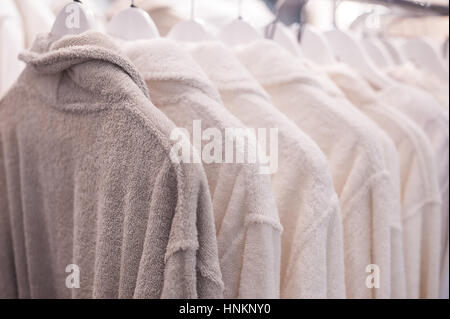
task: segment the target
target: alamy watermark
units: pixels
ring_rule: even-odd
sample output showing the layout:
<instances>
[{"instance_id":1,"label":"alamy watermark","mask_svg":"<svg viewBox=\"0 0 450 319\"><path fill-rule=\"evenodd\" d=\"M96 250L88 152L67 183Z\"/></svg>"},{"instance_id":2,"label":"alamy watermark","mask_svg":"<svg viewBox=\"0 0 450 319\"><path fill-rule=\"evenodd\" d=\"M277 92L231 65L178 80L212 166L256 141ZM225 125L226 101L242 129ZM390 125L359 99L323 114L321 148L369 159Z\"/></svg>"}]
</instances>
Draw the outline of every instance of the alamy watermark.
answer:
<instances>
[{"instance_id":1,"label":"alamy watermark","mask_svg":"<svg viewBox=\"0 0 450 319\"><path fill-rule=\"evenodd\" d=\"M70 274L66 277L65 284L68 289L80 289L80 269L78 265L74 264L70 264L66 266L65 272ZM380 267L375 264L370 264L365 268L365 272L369 274L366 278L365 284L368 289L376 289L380 288Z\"/></svg>"},{"instance_id":2,"label":"alamy watermark","mask_svg":"<svg viewBox=\"0 0 450 319\"><path fill-rule=\"evenodd\" d=\"M65 285L66 284L67 289L79 289L80 287L80 270L78 265L74 264L71 264L66 266L65 272L70 274L66 277Z\"/></svg>"},{"instance_id":3,"label":"alamy watermark","mask_svg":"<svg viewBox=\"0 0 450 319\"><path fill-rule=\"evenodd\" d=\"M65 11L66 15L65 24L68 29L79 29L80 27L81 12L80 11L79 4L75 3L70 3L65 7Z\"/></svg>"},{"instance_id":4,"label":"alamy watermark","mask_svg":"<svg viewBox=\"0 0 450 319\"><path fill-rule=\"evenodd\" d=\"M192 137L187 129L179 128L172 130L170 137L171 140L176 142L171 149L170 156L171 160L176 163L182 163L229 164L233 163L240 164L258 164L260 174L272 174L277 172L278 168L278 128L260 128L256 129L248 128L226 128L223 130L216 128L209 128L203 129L201 120L193 120Z\"/></svg>"},{"instance_id":5,"label":"alamy watermark","mask_svg":"<svg viewBox=\"0 0 450 319\"><path fill-rule=\"evenodd\" d=\"M368 264L365 270L367 274L368 272L369 274L366 279L366 287L370 289L376 289L380 288L380 268L378 265L374 264Z\"/></svg>"}]
</instances>

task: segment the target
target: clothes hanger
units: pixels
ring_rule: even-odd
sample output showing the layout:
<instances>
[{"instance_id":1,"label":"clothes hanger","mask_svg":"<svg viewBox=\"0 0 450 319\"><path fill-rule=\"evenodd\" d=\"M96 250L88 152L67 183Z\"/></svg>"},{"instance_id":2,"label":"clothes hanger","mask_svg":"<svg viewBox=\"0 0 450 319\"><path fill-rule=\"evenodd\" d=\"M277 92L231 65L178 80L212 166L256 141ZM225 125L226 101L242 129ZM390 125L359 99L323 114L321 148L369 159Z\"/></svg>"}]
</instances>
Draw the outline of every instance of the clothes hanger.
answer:
<instances>
[{"instance_id":1,"label":"clothes hanger","mask_svg":"<svg viewBox=\"0 0 450 319\"><path fill-rule=\"evenodd\" d=\"M381 45L383 45L386 50L390 56L394 64L399 65L406 63L406 59L400 50L388 39L384 37L379 37L378 39Z\"/></svg>"},{"instance_id":2,"label":"clothes hanger","mask_svg":"<svg viewBox=\"0 0 450 319\"><path fill-rule=\"evenodd\" d=\"M290 52L297 57L301 57L301 51L296 37L294 33L287 26L280 22L276 22L273 26L274 29L272 37L267 33L266 37L271 39L286 49ZM268 29L266 32L270 32Z\"/></svg>"},{"instance_id":3,"label":"clothes hanger","mask_svg":"<svg viewBox=\"0 0 450 319\"><path fill-rule=\"evenodd\" d=\"M426 39L420 38L416 38L414 39L406 40L399 43L392 42L393 45L397 47L397 48L406 59L414 63L418 66L434 74L444 81L448 82L449 75L444 62L441 59L431 43L429 43ZM400 16L390 22L390 26L394 25L402 21L406 16Z\"/></svg>"},{"instance_id":4,"label":"clothes hanger","mask_svg":"<svg viewBox=\"0 0 450 319\"><path fill-rule=\"evenodd\" d=\"M417 65L425 69L430 72L435 74L444 81L448 81L449 74L446 70L446 66L441 60L437 53L433 48L431 44L425 39L421 39L410 39L405 41L400 47L401 51L406 57Z\"/></svg>"},{"instance_id":5,"label":"clothes hanger","mask_svg":"<svg viewBox=\"0 0 450 319\"><path fill-rule=\"evenodd\" d=\"M365 51L374 63L379 67L384 69L389 67L393 65L393 63L385 49L375 38L362 37L360 41Z\"/></svg>"},{"instance_id":6,"label":"clothes hanger","mask_svg":"<svg viewBox=\"0 0 450 319\"><path fill-rule=\"evenodd\" d=\"M79 0L74 0L74 1L66 5L61 11L56 18L52 28L50 32L50 41L54 42L66 35L73 35L80 34L88 30L96 29L96 23L94 15L92 11Z\"/></svg>"},{"instance_id":7,"label":"clothes hanger","mask_svg":"<svg viewBox=\"0 0 450 319\"><path fill-rule=\"evenodd\" d=\"M306 25L303 27L300 45L301 51L304 56L311 61L319 65L332 65L337 63L337 62L331 47L326 38L318 29L311 25Z\"/></svg>"},{"instance_id":8,"label":"clothes hanger","mask_svg":"<svg viewBox=\"0 0 450 319\"><path fill-rule=\"evenodd\" d=\"M238 18L223 28L219 35L218 39L230 46L234 46L238 45L252 42L263 38L260 32L258 31L252 26L242 18L242 0L238 0Z\"/></svg>"},{"instance_id":9,"label":"clothes hanger","mask_svg":"<svg viewBox=\"0 0 450 319\"><path fill-rule=\"evenodd\" d=\"M357 70L361 75L381 90L390 86L396 85L395 81L391 79L379 70L367 56L360 44L349 34L338 29L334 29L324 33L333 50L335 57Z\"/></svg>"},{"instance_id":10,"label":"clothes hanger","mask_svg":"<svg viewBox=\"0 0 450 319\"><path fill-rule=\"evenodd\" d=\"M194 42L209 41L213 40L213 36L206 30L203 23L195 19L195 0L191 0L191 14L189 20L182 21L174 25L167 36L168 38L184 42Z\"/></svg>"},{"instance_id":11,"label":"clothes hanger","mask_svg":"<svg viewBox=\"0 0 450 319\"><path fill-rule=\"evenodd\" d=\"M380 29L375 38L374 36L371 40L376 42L380 48L382 48L385 53L389 58L391 62L391 65L404 65L407 61L406 57L405 57L392 40L392 39L383 34L383 33ZM394 23L398 18L395 13L392 9L390 13L384 15L385 18L392 20L388 23L388 27L385 29L389 29L389 25Z\"/></svg>"},{"instance_id":12,"label":"clothes hanger","mask_svg":"<svg viewBox=\"0 0 450 319\"><path fill-rule=\"evenodd\" d=\"M266 38L274 41L297 57L301 57L301 54L298 42L293 32L289 28L279 21L279 15L281 7L285 4L286 0L277 1L275 10L276 12L276 16L274 21L265 27L264 33Z\"/></svg>"},{"instance_id":13,"label":"clothes hanger","mask_svg":"<svg viewBox=\"0 0 450 319\"><path fill-rule=\"evenodd\" d=\"M373 17L377 17L379 16L374 7L372 9L362 14L352 22L350 26L350 30L356 30L360 28L364 30L368 29L371 31L364 31L363 36L356 39L360 42L361 46L369 59L377 66L380 68L387 68L393 64L391 60L389 55L381 44L377 42L373 35L374 30L373 23L370 23L370 19Z\"/></svg>"},{"instance_id":14,"label":"clothes hanger","mask_svg":"<svg viewBox=\"0 0 450 319\"><path fill-rule=\"evenodd\" d=\"M144 39L151 39L160 37L159 32L154 22L147 12L135 6L132 0L131 7L121 11L114 16L108 24L106 28L107 34L120 39L128 41L132 41Z\"/></svg>"}]
</instances>

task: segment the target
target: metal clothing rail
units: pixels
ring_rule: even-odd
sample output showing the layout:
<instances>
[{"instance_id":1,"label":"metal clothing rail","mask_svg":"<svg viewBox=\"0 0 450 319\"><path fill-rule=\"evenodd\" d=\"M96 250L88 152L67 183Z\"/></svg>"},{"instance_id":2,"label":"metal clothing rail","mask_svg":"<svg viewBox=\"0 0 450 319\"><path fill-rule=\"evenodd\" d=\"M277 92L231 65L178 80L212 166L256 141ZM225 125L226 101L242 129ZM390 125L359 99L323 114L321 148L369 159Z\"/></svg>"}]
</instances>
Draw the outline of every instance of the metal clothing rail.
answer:
<instances>
[{"instance_id":1,"label":"metal clothing rail","mask_svg":"<svg viewBox=\"0 0 450 319\"><path fill-rule=\"evenodd\" d=\"M449 6L436 4L429 4L425 1L401 0L351 0L349 1L363 2L375 4L379 4L389 6L396 6L404 8L409 10L413 10L419 13L434 15L447 16L449 15Z\"/></svg>"},{"instance_id":2,"label":"metal clothing rail","mask_svg":"<svg viewBox=\"0 0 450 319\"><path fill-rule=\"evenodd\" d=\"M449 16L449 5L428 4L425 0L420 1L416 0L345 0L346 1L352 1L362 3L383 5L389 7L393 7L402 8L411 13L422 15ZM278 11L280 20L289 25L293 23L301 23L302 12L306 4L309 0L285 0ZM276 6L277 2L281 2L283 0L263 0L272 11L277 11ZM337 6L344 0L310 0L312 1L333 1L336 10Z\"/></svg>"}]
</instances>

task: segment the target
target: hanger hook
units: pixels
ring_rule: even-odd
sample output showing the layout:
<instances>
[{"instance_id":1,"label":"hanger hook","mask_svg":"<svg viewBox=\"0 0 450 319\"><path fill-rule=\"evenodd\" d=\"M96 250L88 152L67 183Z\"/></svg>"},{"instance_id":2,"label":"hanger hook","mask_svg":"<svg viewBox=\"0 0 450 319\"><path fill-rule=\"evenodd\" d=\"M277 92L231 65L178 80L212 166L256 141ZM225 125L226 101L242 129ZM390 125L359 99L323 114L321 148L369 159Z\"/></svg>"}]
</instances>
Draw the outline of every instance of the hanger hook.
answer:
<instances>
[{"instance_id":1,"label":"hanger hook","mask_svg":"<svg viewBox=\"0 0 450 319\"><path fill-rule=\"evenodd\" d=\"M285 3L287 1L285 0L280 0L276 2L275 9L275 21L279 21L280 17L280 13L281 9Z\"/></svg>"},{"instance_id":2,"label":"hanger hook","mask_svg":"<svg viewBox=\"0 0 450 319\"><path fill-rule=\"evenodd\" d=\"M195 19L195 0L191 0L191 8L190 17L193 22Z\"/></svg>"},{"instance_id":3,"label":"hanger hook","mask_svg":"<svg viewBox=\"0 0 450 319\"><path fill-rule=\"evenodd\" d=\"M242 19L242 6L243 0L238 0L238 19Z\"/></svg>"},{"instance_id":4,"label":"hanger hook","mask_svg":"<svg viewBox=\"0 0 450 319\"><path fill-rule=\"evenodd\" d=\"M134 0L131 0L131 6L132 8L136 8L135 3L134 5Z\"/></svg>"},{"instance_id":5,"label":"hanger hook","mask_svg":"<svg viewBox=\"0 0 450 319\"><path fill-rule=\"evenodd\" d=\"M267 26L266 31L266 38L271 39L273 39L276 31L277 25L280 19L280 11L286 1L287 0L280 0L276 2L275 7L275 19Z\"/></svg>"}]
</instances>

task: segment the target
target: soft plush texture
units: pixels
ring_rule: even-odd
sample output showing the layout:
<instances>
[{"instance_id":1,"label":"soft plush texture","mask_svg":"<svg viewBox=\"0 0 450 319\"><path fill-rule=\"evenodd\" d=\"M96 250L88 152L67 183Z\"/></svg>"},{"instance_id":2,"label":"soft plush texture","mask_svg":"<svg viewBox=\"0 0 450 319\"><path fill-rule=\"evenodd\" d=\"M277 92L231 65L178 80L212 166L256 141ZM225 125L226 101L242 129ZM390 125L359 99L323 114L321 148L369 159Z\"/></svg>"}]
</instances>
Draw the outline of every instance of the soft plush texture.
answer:
<instances>
[{"instance_id":1,"label":"soft plush texture","mask_svg":"<svg viewBox=\"0 0 450 319\"><path fill-rule=\"evenodd\" d=\"M329 69L329 74L346 94L348 98L366 114L377 122L391 137L396 143L400 158L402 205L402 216L407 298L438 298L440 252L441 240L440 236L441 212L441 200L437 178L438 174L434 164L434 154L428 139L420 127L392 107L389 101L381 98L373 90L367 82L350 69L343 66L337 66Z\"/></svg>"},{"instance_id":2,"label":"soft plush texture","mask_svg":"<svg viewBox=\"0 0 450 319\"><path fill-rule=\"evenodd\" d=\"M367 123L361 114L341 106L324 92L316 81L305 73L305 69L288 53L271 41L257 41L251 44L238 47L236 53L241 61L262 85L272 98L274 105L291 119L316 142L327 157L331 168L335 188L340 200L344 231L345 270L347 298L390 298L390 274L391 260L390 243L391 217L396 209L391 177L384 163L382 147L377 141L378 133L374 133L375 127ZM380 267L380 289L369 289L365 284L367 278L366 267L372 263Z\"/></svg>"},{"instance_id":3,"label":"soft plush texture","mask_svg":"<svg viewBox=\"0 0 450 319\"><path fill-rule=\"evenodd\" d=\"M417 88L420 88L425 91L432 95L438 100L444 111L449 112L449 88L448 83L443 83L433 74L429 73L424 70L420 70L411 63L405 63L407 64L398 65L388 68L385 72L391 77L401 83L405 83Z\"/></svg>"},{"instance_id":4,"label":"soft plush texture","mask_svg":"<svg viewBox=\"0 0 450 319\"><path fill-rule=\"evenodd\" d=\"M416 88L404 85L400 85L384 90L377 95L377 99L381 102L391 106L416 123L421 128L428 138L428 143L434 152L434 160L437 172L436 176L439 184L440 192L440 197L442 202L441 209L441 232L442 236L441 243L441 251L440 255L441 261L440 297L446 299L449 297L449 121L448 112L442 109L436 99L428 93Z\"/></svg>"},{"instance_id":5,"label":"soft plush texture","mask_svg":"<svg viewBox=\"0 0 450 319\"><path fill-rule=\"evenodd\" d=\"M280 294L280 282L281 226L270 182L270 176L261 172L258 163L239 163L235 160L230 163L221 163L217 161L210 163L203 162L212 195L217 233L220 262L225 288L225 298L278 298ZM193 121L202 120L202 129L215 128L221 132L222 145L226 144L225 135L225 128L246 128L243 124L226 110L222 103L220 96L207 77L188 53L169 40L160 38L153 40L129 43L125 51L143 76L147 84L152 102L170 119L179 127L187 130L193 136ZM246 153L245 145L235 143L236 156ZM210 142L204 140L197 147L203 147ZM222 160L226 157L223 151Z\"/></svg>"},{"instance_id":6,"label":"soft plush texture","mask_svg":"<svg viewBox=\"0 0 450 319\"><path fill-rule=\"evenodd\" d=\"M372 117L367 114L358 111L359 115L357 120L359 121L372 131L374 137L381 146L386 169L390 176L390 184L392 204L390 212L390 227L391 225L390 240L391 264L390 271L391 275L390 282L390 298L401 299L406 297L406 287L405 264L403 256L403 245L402 216L400 177L400 161L397 149L393 141L376 123ZM325 92L339 105L354 111L358 109L350 101L343 92L332 80L324 69L314 64L302 60L308 74L310 73ZM365 114L363 119L360 114Z\"/></svg>"},{"instance_id":7,"label":"soft plush texture","mask_svg":"<svg viewBox=\"0 0 450 319\"><path fill-rule=\"evenodd\" d=\"M282 240L281 285L281 298L345 298L345 286L342 223L339 202L333 186L330 170L326 158L315 143L284 115L274 107L263 89L233 54L232 50L217 42L190 44L186 47L220 92L225 107L247 126L253 128L278 129L278 169L272 176L272 184L282 225L284 229Z\"/></svg>"},{"instance_id":8,"label":"soft plush texture","mask_svg":"<svg viewBox=\"0 0 450 319\"><path fill-rule=\"evenodd\" d=\"M24 49L24 31L22 25L22 20L15 4L13 0L3 0L0 9L0 89L0 99L16 80L23 69L24 65L18 58L19 53Z\"/></svg>"},{"instance_id":9,"label":"soft plush texture","mask_svg":"<svg viewBox=\"0 0 450 319\"><path fill-rule=\"evenodd\" d=\"M398 81L396 85L380 91L377 97L378 100L395 108L418 124L423 130L428 137L434 151L441 194L442 202L442 217L441 264L440 297L444 298L448 298L449 292L449 257L448 249L449 245L448 216L449 212L448 173L449 160L448 149L448 126L449 121L448 108L448 81L443 83L437 82L434 76L422 70L418 70L407 64L387 72ZM439 105L444 106L440 111Z\"/></svg>"},{"instance_id":10,"label":"soft plush texture","mask_svg":"<svg viewBox=\"0 0 450 319\"><path fill-rule=\"evenodd\" d=\"M366 126L375 125L377 129L371 128L382 147L384 156L384 162L391 178L394 209L392 209L390 218L391 222L391 298L401 299L406 297L406 286L405 267L403 253L402 213L400 175L400 164L398 151L392 139L376 124L385 115L375 115L374 119L370 111L379 112L379 110L368 110L366 109L362 112L368 117L364 121ZM331 66L321 67L315 64L302 60L307 72L311 72L324 91L340 105L347 108L354 110L358 108L350 101L352 96L348 97L344 94L344 91L333 82L327 71L335 70L348 69L345 65L339 64ZM357 84L361 82L354 84L357 92L362 91L359 95L361 98L365 96L365 89L372 89ZM351 94L350 90L345 90L346 94ZM375 120L373 122L367 119ZM370 102L374 101L371 98Z\"/></svg>"},{"instance_id":11,"label":"soft plush texture","mask_svg":"<svg viewBox=\"0 0 450 319\"><path fill-rule=\"evenodd\" d=\"M168 136L175 126L149 101L145 83L129 60L121 55L108 37L95 32L88 32L78 36L68 36L50 45L47 34L39 38L31 51L20 56L28 65L16 84L0 103L0 298L202 298L223 297L223 286L219 264L212 206L206 178L200 165L175 164L168 156L173 145ZM79 265L81 282L80 289L67 289L66 284L66 265Z\"/></svg>"}]
</instances>

